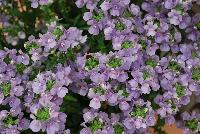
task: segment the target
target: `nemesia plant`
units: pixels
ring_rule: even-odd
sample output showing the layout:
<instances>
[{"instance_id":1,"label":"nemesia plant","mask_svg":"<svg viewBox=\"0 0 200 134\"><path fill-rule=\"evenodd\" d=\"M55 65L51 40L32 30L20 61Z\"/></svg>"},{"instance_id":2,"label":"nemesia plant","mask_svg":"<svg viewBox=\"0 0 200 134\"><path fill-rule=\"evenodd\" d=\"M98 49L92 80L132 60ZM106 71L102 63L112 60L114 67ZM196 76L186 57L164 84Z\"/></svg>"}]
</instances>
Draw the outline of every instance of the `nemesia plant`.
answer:
<instances>
[{"instance_id":1,"label":"nemesia plant","mask_svg":"<svg viewBox=\"0 0 200 134\"><path fill-rule=\"evenodd\" d=\"M200 12L194 8L200 8L200 1L196 0L91 0L62 1L54 0L4 1L0 1L0 25L0 73L0 133L5 134L36 133L59 134L146 134L150 133L149 129L153 128L155 132L160 134L167 133L163 130L163 126L167 124L171 125L173 124L182 129L183 133L190 134L196 134L200 133L200 114L199 109L200 95ZM35 21L33 25L31 20ZM32 15L32 19L28 17Z\"/></svg>"}]
</instances>

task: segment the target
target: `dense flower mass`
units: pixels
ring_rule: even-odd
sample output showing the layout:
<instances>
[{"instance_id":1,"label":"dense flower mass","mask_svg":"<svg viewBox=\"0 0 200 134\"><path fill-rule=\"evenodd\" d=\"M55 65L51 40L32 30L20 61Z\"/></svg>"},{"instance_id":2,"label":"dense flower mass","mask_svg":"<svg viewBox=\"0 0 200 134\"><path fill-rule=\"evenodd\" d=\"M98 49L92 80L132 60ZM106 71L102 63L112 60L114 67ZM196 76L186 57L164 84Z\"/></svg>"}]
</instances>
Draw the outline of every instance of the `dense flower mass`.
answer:
<instances>
[{"instance_id":1,"label":"dense flower mass","mask_svg":"<svg viewBox=\"0 0 200 134\"><path fill-rule=\"evenodd\" d=\"M149 133L149 128L153 128L157 133L161 134L166 132L162 129L165 124L174 124L187 134L200 133L200 114L199 110L200 96L200 11L192 11L195 6L199 8L200 4L199 0L93 0L77 0L73 3L79 8L83 8L84 13L74 19L74 25L66 24L62 24L65 18L61 18L59 15L49 20L44 20L40 23L47 23L47 25L41 33L32 35L24 32L27 28L25 24L27 20L21 22L13 18L12 14L7 14L11 6L12 8L12 3L6 2L0 0L0 6L8 8L4 13L0 13L0 30L6 42L7 46L0 46L0 134L38 133L43 132L50 134L139 134L145 134ZM51 6L52 0L30 0L31 7L45 9L49 15L51 11L46 9L45 6ZM80 19L86 22L86 27L77 28ZM31 9L30 12L39 12L41 9ZM22 46L18 45L26 39L28 35L27 41ZM61 8L61 13L64 13L63 8ZM8 46L12 43L12 47ZM68 121L72 118L73 121Z\"/></svg>"}]
</instances>

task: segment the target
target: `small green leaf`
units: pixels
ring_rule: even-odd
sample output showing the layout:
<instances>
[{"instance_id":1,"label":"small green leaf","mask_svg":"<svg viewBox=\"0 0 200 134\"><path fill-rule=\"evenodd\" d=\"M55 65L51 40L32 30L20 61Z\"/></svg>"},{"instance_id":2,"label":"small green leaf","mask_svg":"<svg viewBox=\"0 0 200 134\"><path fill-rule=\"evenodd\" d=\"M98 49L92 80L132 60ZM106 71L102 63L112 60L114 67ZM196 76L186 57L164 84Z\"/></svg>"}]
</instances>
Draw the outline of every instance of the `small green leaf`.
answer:
<instances>
[{"instance_id":1,"label":"small green leaf","mask_svg":"<svg viewBox=\"0 0 200 134\"><path fill-rule=\"evenodd\" d=\"M108 66L113 67L111 68L116 68L121 66L122 64L122 60L119 58L110 58L110 60L108 62Z\"/></svg>"},{"instance_id":2,"label":"small green leaf","mask_svg":"<svg viewBox=\"0 0 200 134\"><path fill-rule=\"evenodd\" d=\"M50 117L49 108L42 108L38 110L37 113L36 118L39 120L45 121L49 119Z\"/></svg>"}]
</instances>

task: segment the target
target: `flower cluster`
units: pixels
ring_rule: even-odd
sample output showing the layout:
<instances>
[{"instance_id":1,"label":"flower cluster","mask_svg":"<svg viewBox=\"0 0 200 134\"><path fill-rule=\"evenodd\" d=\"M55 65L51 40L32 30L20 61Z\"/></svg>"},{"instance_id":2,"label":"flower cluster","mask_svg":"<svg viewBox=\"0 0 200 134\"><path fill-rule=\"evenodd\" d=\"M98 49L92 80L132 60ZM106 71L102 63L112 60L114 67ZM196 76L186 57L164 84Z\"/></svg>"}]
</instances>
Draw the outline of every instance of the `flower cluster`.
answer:
<instances>
[{"instance_id":1,"label":"flower cluster","mask_svg":"<svg viewBox=\"0 0 200 134\"><path fill-rule=\"evenodd\" d=\"M200 133L200 114L197 109L187 108L193 105L199 105L200 99L200 14L192 12L192 8L194 4L200 4L195 0L163 0L165 1L155 0L136 1L130 0L77 0L76 5L80 8L86 7L89 11L84 13L83 18L89 26L88 32L94 36L104 33L104 39L112 42L112 49L107 53L90 51L90 46L87 41L89 37L83 35L83 31L75 27L66 28L54 22L48 25L47 32L36 37L31 35L25 44L23 49L18 50L5 48L0 51L0 106L0 132L3 134L18 134L29 129L33 132L47 132L47 134L69 134L70 130L66 126L67 115L64 109L65 98L70 91L89 100L87 106L80 112L83 113L80 134L129 134L148 133L151 126L160 133L163 133L162 128L164 124L176 124L186 133ZM34 9L39 5L47 4L50 0L30 0ZM7 25L7 21L3 21L3 25Z\"/></svg>"},{"instance_id":2,"label":"flower cluster","mask_svg":"<svg viewBox=\"0 0 200 134\"><path fill-rule=\"evenodd\" d=\"M191 98L195 96L199 99L199 79L200 81L199 47L200 31L199 33L200 14L190 15L189 13L195 1L178 1L166 0L163 2L156 0L140 2L133 2L129 0L112 0L98 1L90 0L86 1L82 0L77 0L75 4L79 7L85 6L89 11L84 14L83 18L90 27L88 31L93 35L97 35L103 31L105 40L112 40L113 51L106 55L97 53L93 54L87 59L87 55L81 58L81 60L77 60L77 65L84 61L81 70L86 70L87 74L96 87L89 88L88 98L91 98L90 105L93 109L100 109L102 102L106 102L112 106L118 106L123 113L122 120L124 126L133 133L147 128L156 124L155 114L164 119L166 124L175 124L175 117L182 107L189 105ZM197 119L195 133L199 130L197 125L199 121ZM186 122L185 127L193 131ZM90 68L88 66L90 61Z\"/></svg>"},{"instance_id":3,"label":"flower cluster","mask_svg":"<svg viewBox=\"0 0 200 134\"><path fill-rule=\"evenodd\" d=\"M55 26L54 24L51 24L47 33L41 34L38 39L32 36L29 37L29 41L24 45L25 49L25 52L20 51L22 50L17 51L14 49L5 49L0 51L0 64L1 68L0 73L0 103L3 108L1 111L0 121L1 119L0 132L3 134L11 134L9 133L17 134L21 131L25 130L30 128L33 132L45 131L49 134L60 133L68 133L68 130L65 130L65 124L67 115L60 111L60 107L63 101L63 97L68 93L68 86L72 83L72 79L70 77L72 70L70 66L65 62L70 60L70 55L68 56L66 52L74 49L80 44L84 43L87 37L82 35L82 31L78 30L79 29L73 27L66 30L64 28ZM28 118L25 113L29 114Z\"/></svg>"}]
</instances>

